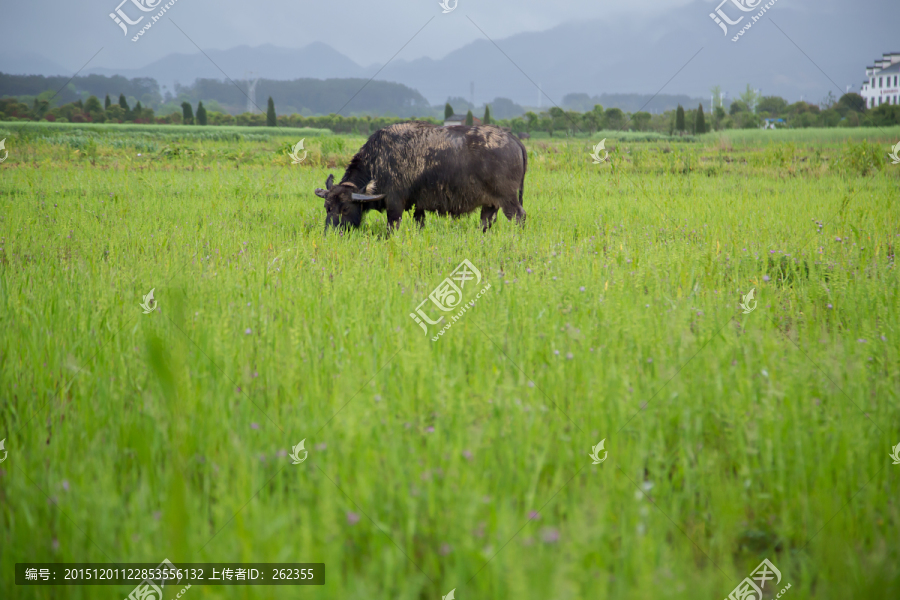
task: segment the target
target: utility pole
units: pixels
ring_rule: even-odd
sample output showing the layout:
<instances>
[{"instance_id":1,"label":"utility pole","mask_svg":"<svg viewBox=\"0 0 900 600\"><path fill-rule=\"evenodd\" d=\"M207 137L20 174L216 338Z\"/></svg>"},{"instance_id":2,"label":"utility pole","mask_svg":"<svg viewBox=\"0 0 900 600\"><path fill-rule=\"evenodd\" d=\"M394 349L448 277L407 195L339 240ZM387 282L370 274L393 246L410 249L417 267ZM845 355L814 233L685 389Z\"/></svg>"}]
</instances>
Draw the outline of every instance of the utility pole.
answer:
<instances>
[{"instance_id":1,"label":"utility pole","mask_svg":"<svg viewBox=\"0 0 900 600\"><path fill-rule=\"evenodd\" d=\"M257 77L251 81L250 76L259 74L251 71L245 71L245 78L248 82L248 89L247 112L253 114L256 107L256 100L255 96L256 88L260 77Z\"/></svg>"}]
</instances>

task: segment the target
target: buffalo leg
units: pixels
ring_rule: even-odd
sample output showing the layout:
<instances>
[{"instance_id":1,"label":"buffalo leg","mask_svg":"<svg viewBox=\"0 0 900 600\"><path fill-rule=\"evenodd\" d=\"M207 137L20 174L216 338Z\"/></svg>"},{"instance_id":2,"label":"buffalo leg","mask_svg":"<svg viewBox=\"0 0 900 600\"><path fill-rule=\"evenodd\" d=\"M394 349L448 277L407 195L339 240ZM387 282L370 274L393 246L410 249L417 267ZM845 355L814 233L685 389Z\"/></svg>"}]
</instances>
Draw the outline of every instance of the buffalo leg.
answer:
<instances>
[{"instance_id":1,"label":"buffalo leg","mask_svg":"<svg viewBox=\"0 0 900 600\"><path fill-rule=\"evenodd\" d=\"M515 217L518 225L523 225L526 217L526 213L521 205L517 204L509 207L504 207L503 211L506 217L511 221Z\"/></svg>"},{"instance_id":2,"label":"buffalo leg","mask_svg":"<svg viewBox=\"0 0 900 600\"><path fill-rule=\"evenodd\" d=\"M387 215L389 230L390 233L394 230L399 229L402 219L402 211L395 213L393 213L389 210Z\"/></svg>"},{"instance_id":3,"label":"buffalo leg","mask_svg":"<svg viewBox=\"0 0 900 600\"><path fill-rule=\"evenodd\" d=\"M420 229L424 228L425 222L425 211L422 209L416 209L414 212L414 218L416 222Z\"/></svg>"},{"instance_id":4,"label":"buffalo leg","mask_svg":"<svg viewBox=\"0 0 900 600\"><path fill-rule=\"evenodd\" d=\"M498 209L496 206L482 206L481 213L481 223L483 228L483 232L485 232L492 227L491 226L495 220Z\"/></svg>"}]
</instances>

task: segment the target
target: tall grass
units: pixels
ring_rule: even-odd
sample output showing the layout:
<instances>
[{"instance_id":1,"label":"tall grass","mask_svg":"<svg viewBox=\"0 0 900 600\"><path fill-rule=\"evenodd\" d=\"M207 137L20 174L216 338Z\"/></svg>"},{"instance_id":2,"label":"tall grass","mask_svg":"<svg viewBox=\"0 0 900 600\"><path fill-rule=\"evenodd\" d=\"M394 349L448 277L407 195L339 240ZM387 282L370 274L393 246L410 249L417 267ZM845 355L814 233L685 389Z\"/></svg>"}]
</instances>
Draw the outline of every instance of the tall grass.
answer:
<instances>
[{"instance_id":1,"label":"tall grass","mask_svg":"<svg viewBox=\"0 0 900 600\"><path fill-rule=\"evenodd\" d=\"M312 191L344 166L362 138L308 140L309 160L291 166L281 138L263 141L186 140L148 157L101 135L90 149L57 139L11 137L0 173L0 394L0 431L10 455L0 466L3 545L0 570L9 575L15 562L301 561L326 563L326 585L300 591L309 598L439 598L455 588L457 598L724 598L766 556L780 569L791 598L893 598L900 592L900 484L887 453L900 441L897 242L900 229L897 165L866 171L832 169L841 147L824 148L818 157L806 148L721 147L668 141L612 143L612 163L591 164L588 143L531 143L523 228L502 219L484 236L475 215L457 220L428 215L424 230L405 217L399 232L388 238L384 215L370 214L359 232L323 235L324 210ZM439 342L431 342L408 314L466 257L493 287ZM2 577L3 598L124 598L134 586L24 587ZM271 598L273 588L192 586L197 598ZM310 459L294 466L285 453L304 438ZM144 315L139 304L152 287L160 310ZM592 466L589 450L605 439L606 462ZM759 305L744 315L739 302L753 288Z\"/></svg>"}]
</instances>

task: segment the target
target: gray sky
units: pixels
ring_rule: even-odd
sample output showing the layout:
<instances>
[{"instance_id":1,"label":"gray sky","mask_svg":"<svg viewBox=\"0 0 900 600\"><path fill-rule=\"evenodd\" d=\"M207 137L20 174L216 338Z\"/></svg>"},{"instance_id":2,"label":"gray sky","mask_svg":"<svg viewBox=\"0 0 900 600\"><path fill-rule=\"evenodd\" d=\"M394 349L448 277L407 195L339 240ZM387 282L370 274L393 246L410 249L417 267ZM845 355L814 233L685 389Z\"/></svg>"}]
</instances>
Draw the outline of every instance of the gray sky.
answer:
<instances>
[{"instance_id":1,"label":"gray sky","mask_svg":"<svg viewBox=\"0 0 900 600\"><path fill-rule=\"evenodd\" d=\"M474 41L483 44L487 33L528 73L560 94L572 91L654 93L701 47L704 51L669 83L664 92L707 96L710 85L719 84L734 92L747 83L790 98L817 101L829 90L837 93L850 83L858 89L866 67L883 52L900 50L896 25L900 20L900 3L896 0L780 0L738 44L730 42L708 16L722 0L645 0L634 2L599 0L459 0L454 11L443 15L438 0L289 0L217 0L177 0L163 19L134 44L129 37L141 26L131 26L128 38L109 16L121 0L15 2L4 0L0 70L8 72L38 72L31 65L55 63L71 75L101 49L85 71L94 68L137 69L173 53L196 54L197 46L208 51L265 44L299 49L313 42L324 42L364 67L384 64L397 54L396 61L377 78L390 80L405 72L402 63L426 57L446 61L438 66L423 65L417 78L410 76L403 82L442 100L443 89L427 93L455 68L462 73L452 88L467 96L467 71L477 71L477 63L503 57L492 45L455 53ZM513 65L497 63L487 75L473 76L484 93L501 76L518 80L517 97L532 97L531 84ZM128 0L122 9L133 19L142 14L131 1L155 4L169 0ZM742 14L731 1L758 5L762 0L728 0L723 8L733 19ZM301 68L305 57L298 52L295 63ZM509 85L496 93L512 96ZM560 28L542 37L533 33ZM740 27L732 26L728 37Z\"/></svg>"},{"instance_id":2,"label":"gray sky","mask_svg":"<svg viewBox=\"0 0 900 600\"><path fill-rule=\"evenodd\" d=\"M442 19L429 25L426 36L415 41L403 51L403 58L440 57L482 36L465 15L489 30L492 37L503 38L523 31L539 31L567 21L626 13L638 17L689 4L684 0L646 0L635 2L600 0L506 0L459 0L456 10L444 15L437 0L178 0L166 15L202 48L224 49L245 44L253 46L268 43L289 48L300 48L313 41L324 41L360 64L385 63L429 18ZM105 49L90 66L136 68L170 53L197 51L175 27L161 26L135 44L130 42L108 16L122 0L15 2L4 0L2 33L4 48L40 54L71 70L77 69L101 47ZM134 18L141 13L128 2L121 9Z\"/></svg>"}]
</instances>

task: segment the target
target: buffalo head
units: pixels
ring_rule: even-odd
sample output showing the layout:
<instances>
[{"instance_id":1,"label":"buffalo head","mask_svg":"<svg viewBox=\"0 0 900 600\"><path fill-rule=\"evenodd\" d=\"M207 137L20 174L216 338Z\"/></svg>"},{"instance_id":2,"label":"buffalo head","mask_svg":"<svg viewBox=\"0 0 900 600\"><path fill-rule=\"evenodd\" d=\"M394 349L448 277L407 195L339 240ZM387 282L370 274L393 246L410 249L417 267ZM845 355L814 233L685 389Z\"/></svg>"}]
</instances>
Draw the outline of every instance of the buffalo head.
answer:
<instances>
[{"instance_id":1,"label":"buffalo head","mask_svg":"<svg viewBox=\"0 0 900 600\"><path fill-rule=\"evenodd\" d=\"M329 226L344 229L349 227L358 228L361 222L364 210L372 205L366 205L381 200L386 196L382 194L374 194L374 182L370 183L363 191L368 193L361 193L357 186L351 182L345 182L338 185L333 184L334 179L333 175L329 175L326 184L326 189L316 189L314 194L325 199L326 219L325 225L327 230Z\"/></svg>"}]
</instances>

